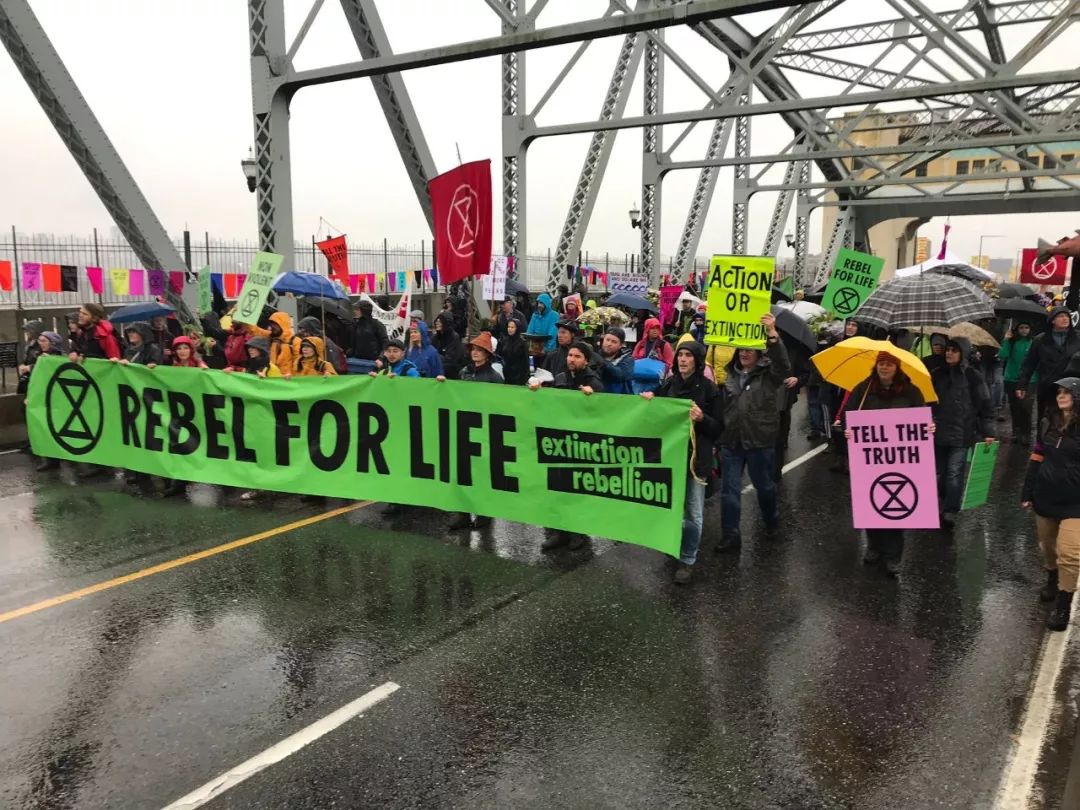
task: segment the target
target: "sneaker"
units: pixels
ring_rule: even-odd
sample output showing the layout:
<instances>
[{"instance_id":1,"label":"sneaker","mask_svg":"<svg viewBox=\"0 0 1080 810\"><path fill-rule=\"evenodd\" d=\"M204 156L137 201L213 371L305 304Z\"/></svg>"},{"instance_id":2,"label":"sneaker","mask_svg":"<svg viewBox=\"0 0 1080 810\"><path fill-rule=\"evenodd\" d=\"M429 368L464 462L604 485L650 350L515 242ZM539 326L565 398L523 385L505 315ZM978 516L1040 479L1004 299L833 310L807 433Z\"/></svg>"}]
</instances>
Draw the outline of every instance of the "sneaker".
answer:
<instances>
[{"instance_id":1,"label":"sneaker","mask_svg":"<svg viewBox=\"0 0 1080 810\"><path fill-rule=\"evenodd\" d=\"M247 490L240 495L240 500L246 502L250 502L256 500L259 496L259 491L255 490Z\"/></svg>"},{"instance_id":2,"label":"sneaker","mask_svg":"<svg viewBox=\"0 0 1080 810\"><path fill-rule=\"evenodd\" d=\"M572 551L577 550L585 546L590 540L589 536L575 533L571 535L568 541L568 548Z\"/></svg>"},{"instance_id":3,"label":"sneaker","mask_svg":"<svg viewBox=\"0 0 1080 810\"><path fill-rule=\"evenodd\" d=\"M1047 628L1052 631L1062 631L1066 629L1069 623L1071 615L1071 604L1073 597L1073 593L1059 590L1056 596L1056 601L1053 609L1047 621Z\"/></svg>"},{"instance_id":4,"label":"sneaker","mask_svg":"<svg viewBox=\"0 0 1080 810\"><path fill-rule=\"evenodd\" d=\"M682 585L690 583L692 576L693 566L691 565L680 562L674 574L673 581L675 584Z\"/></svg>"}]
</instances>

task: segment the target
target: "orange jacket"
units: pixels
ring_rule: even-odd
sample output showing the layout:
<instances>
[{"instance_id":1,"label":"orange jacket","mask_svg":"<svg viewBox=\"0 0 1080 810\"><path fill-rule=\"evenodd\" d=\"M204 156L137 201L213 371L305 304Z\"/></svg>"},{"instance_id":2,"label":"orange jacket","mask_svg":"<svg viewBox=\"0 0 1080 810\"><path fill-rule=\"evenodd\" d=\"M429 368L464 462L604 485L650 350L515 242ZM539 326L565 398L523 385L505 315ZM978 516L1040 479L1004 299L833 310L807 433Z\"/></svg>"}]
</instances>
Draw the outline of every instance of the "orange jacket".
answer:
<instances>
[{"instance_id":1,"label":"orange jacket","mask_svg":"<svg viewBox=\"0 0 1080 810\"><path fill-rule=\"evenodd\" d=\"M317 376L333 376L337 374L332 364L325 360L325 341L321 337L311 336L299 339L298 352L296 361L292 367L291 374L298 377ZM302 349L305 344L309 344L315 349L315 357L309 360L303 357Z\"/></svg>"}]
</instances>

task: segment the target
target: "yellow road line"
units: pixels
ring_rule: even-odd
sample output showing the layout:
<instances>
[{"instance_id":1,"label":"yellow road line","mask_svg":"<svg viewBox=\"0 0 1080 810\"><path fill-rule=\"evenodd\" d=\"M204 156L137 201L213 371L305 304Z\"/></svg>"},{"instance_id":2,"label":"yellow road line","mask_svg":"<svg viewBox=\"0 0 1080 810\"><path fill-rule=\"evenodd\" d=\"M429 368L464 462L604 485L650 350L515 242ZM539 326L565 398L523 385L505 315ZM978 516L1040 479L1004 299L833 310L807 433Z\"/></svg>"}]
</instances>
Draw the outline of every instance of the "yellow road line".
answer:
<instances>
[{"instance_id":1,"label":"yellow road line","mask_svg":"<svg viewBox=\"0 0 1080 810\"><path fill-rule=\"evenodd\" d=\"M210 557L337 517L372 505L374 501L364 501L333 510L239 539L109 580L0 614L0 623L2 623L82 598Z\"/></svg>"}]
</instances>

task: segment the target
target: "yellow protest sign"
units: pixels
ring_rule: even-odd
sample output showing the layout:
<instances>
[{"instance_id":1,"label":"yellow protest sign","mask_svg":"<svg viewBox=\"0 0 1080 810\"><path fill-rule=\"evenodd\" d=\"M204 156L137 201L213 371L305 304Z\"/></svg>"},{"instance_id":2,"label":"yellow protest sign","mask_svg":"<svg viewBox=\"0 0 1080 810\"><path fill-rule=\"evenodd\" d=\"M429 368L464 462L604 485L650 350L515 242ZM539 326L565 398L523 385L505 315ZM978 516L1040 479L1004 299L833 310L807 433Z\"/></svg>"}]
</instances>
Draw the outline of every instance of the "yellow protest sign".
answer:
<instances>
[{"instance_id":1,"label":"yellow protest sign","mask_svg":"<svg viewBox=\"0 0 1080 810\"><path fill-rule=\"evenodd\" d=\"M775 258L768 257L716 255L712 257L706 285L707 298L705 343L757 349L765 349L767 335L765 327L761 323L761 318L770 311L771 293L775 270Z\"/></svg>"}]
</instances>

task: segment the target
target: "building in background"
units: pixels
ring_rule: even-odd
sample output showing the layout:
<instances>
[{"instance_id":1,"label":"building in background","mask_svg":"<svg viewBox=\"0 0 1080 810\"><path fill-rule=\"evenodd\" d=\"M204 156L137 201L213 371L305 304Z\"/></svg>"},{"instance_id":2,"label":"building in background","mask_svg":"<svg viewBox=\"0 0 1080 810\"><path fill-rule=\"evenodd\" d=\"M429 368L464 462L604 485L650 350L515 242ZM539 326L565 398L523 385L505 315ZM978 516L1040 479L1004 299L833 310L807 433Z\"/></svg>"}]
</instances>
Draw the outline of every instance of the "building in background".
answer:
<instances>
[{"instance_id":1,"label":"building in background","mask_svg":"<svg viewBox=\"0 0 1080 810\"><path fill-rule=\"evenodd\" d=\"M930 238L926 237L918 237L916 240L914 262L918 263L926 261L931 257L932 245Z\"/></svg>"}]
</instances>

